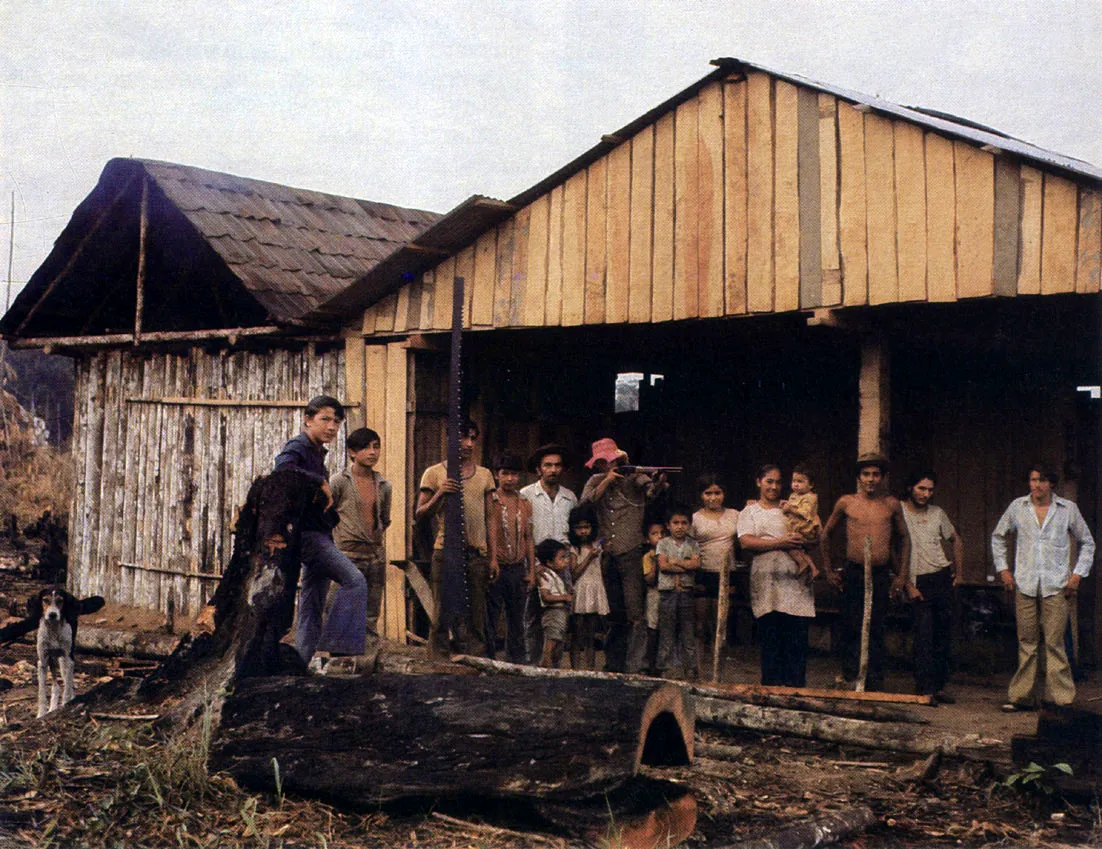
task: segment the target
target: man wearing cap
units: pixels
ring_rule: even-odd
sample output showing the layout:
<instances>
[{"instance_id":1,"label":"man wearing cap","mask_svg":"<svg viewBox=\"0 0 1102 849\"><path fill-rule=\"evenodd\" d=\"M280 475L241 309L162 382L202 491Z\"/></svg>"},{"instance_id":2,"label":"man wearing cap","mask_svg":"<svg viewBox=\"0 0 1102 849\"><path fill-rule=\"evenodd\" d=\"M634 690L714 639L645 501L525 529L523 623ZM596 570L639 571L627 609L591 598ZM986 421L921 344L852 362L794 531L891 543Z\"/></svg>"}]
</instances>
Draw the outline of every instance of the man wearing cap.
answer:
<instances>
[{"instance_id":1,"label":"man wearing cap","mask_svg":"<svg viewBox=\"0 0 1102 849\"><path fill-rule=\"evenodd\" d=\"M568 545L568 520L570 512L579 503L575 493L559 484L561 476L566 467L566 451L563 446L553 443L541 446L535 450L528 461L529 470L539 476L537 481L522 488L519 494L531 504L533 541L536 545L547 539L554 539ZM542 610L538 594L538 586L534 586L529 597L526 615L526 652L529 663L538 664L541 658L542 644L541 614Z\"/></svg>"},{"instance_id":2,"label":"man wearing cap","mask_svg":"<svg viewBox=\"0 0 1102 849\"><path fill-rule=\"evenodd\" d=\"M1034 708L1039 643L1043 635L1045 650L1045 675L1042 701L1059 706L1071 705L1076 691L1064 644L1070 604L1074 604L1080 581L1090 574L1095 550L1094 540L1076 504L1052 493L1059 475L1044 464L1033 464L1028 480L1030 493L1011 502L992 534L992 552L996 571L1006 589L1015 593L1019 664L1008 690L1008 701L1003 707L1004 712ZM1014 569L1011 573L1008 563L1008 537L1012 532L1016 538ZM1078 542L1078 556L1073 570L1071 562L1071 540Z\"/></svg>"},{"instance_id":3,"label":"man wearing cap","mask_svg":"<svg viewBox=\"0 0 1102 849\"><path fill-rule=\"evenodd\" d=\"M656 492L657 486L648 475L637 473L625 476L617 470L627 463L628 455L609 437L592 443L592 455L585 465L595 471L583 488L581 503L591 502L596 507L600 534L605 540L604 550L610 555L607 582L610 627L606 656L606 670L620 672L638 672L643 666L646 652L645 597L642 564L644 537L643 521L646 503Z\"/></svg>"},{"instance_id":4,"label":"man wearing cap","mask_svg":"<svg viewBox=\"0 0 1102 849\"><path fill-rule=\"evenodd\" d=\"M824 570L831 582L841 586L841 627L842 673L845 680L854 681L859 674L861 634L864 611L864 540L869 537L872 574L872 607L870 619L866 691L882 690L883 686L885 647L885 619L893 584L901 592L904 582L902 564L910 562L910 542L900 503L880 487L888 468L887 460L877 455L863 455L856 464L857 493L842 496L835 506L821 534L821 550ZM845 521L846 545L846 562L840 576L831 567L830 537L844 517Z\"/></svg>"}]
</instances>

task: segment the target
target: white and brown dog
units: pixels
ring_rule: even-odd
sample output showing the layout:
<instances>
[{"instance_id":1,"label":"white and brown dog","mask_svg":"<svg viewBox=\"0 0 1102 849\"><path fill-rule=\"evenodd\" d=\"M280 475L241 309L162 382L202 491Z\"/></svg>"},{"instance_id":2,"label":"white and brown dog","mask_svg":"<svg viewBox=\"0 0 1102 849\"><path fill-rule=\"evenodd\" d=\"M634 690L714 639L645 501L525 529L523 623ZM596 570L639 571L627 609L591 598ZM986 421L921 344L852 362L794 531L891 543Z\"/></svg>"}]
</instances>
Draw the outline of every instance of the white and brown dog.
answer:
<instances>
[{"instance_id":1,"label":"white and brown dog","mask_svg":"<svg viewBox=\"0 0 1102 849\"><path fill-rule=\"evenodd\" d=\"M23 620L0 629L0 644L13 641L37 628L38 709L37 716L41 717L72 700L74 693L74 667L73 656L79 615L98 611L104 604L104 599L98 595L80 601L60 586L52 586L32 595L27 602L28 616Z\"/></svg>"}]
</instances>

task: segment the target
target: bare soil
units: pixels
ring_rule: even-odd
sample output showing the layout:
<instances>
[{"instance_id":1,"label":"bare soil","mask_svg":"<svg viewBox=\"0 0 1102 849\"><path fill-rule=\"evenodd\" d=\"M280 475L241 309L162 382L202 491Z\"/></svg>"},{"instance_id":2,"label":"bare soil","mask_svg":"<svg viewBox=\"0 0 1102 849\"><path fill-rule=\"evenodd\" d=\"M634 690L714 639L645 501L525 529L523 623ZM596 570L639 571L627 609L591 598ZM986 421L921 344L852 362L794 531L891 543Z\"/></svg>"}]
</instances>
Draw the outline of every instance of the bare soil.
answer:
<instances>
[{"instance_id":1,"label":"bare soil","mask_svg":"<svg viewBox=\"0 0 1102 849\"><path fill-rule=\"evenodd\" d=\"M155 733L148 718L117 719L78 708L36 721L33 645L25 641L0 650L0 701L0 846L98 846L443 847L613 846L609 823L572 822L525 804L490 800L425 800L370 810L343 810L321 802L245 791L226 776L206 773L204 729L173 737ZM1102 827L1097 806L1041 793L1025 794L999 786L1009 773L1009 738L1034 731L1035 714L1001 714L1006 677L955 677L951 690L958 704L920 710L931 733L975 733L1004 743L986 760L945 759L939 772L928 782L916 778L921 757L754 733L730 733L699 725L697 739L739 748L736 761L697 758L691 767L648 769L646 775L687 788L695 800L695 823L682 845L704 849L756 837L788 825L865 804L879 818L876 828L841 845L856 847L1023 845L1037 846L1102 845ZM138 672L147 664L125 658L78 657L77 694ZM86 619L105 627L153 630L164 628L163 616L111 605ZM10 602L20 602L39 585L0 562L0 625ZM724 660L723 680L756 682L757 658L747 649ZM838 667L831 658L817 656L811 663L809 686L831 686ZM1080 689L1080 704L1099 704L1102 688L1092 680ZM889 676L888 689L910 692L910 677L900 671Z\"/></svg>"}]
</instances>

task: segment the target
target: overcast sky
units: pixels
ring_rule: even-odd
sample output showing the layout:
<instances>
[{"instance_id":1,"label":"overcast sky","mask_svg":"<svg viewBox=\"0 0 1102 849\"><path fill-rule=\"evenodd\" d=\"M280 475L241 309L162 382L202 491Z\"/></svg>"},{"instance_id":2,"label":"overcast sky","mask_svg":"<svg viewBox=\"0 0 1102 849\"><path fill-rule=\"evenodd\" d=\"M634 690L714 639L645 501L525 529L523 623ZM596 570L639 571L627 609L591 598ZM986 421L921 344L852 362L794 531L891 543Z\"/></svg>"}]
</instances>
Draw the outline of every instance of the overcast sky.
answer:
<instances>
[{"instance_id":1,"label":"overcast sky","mask_svg":"<svg viewBox=\"0 0 1102 849\"><path fill-rule=\"evenodd\" d=\"M34 272L110 157L129 156L163 159L296 186L444 212L475 192L505 199L527 188L613 131L709 72L712 57L731 56L910 105L931 107L969 118L1049 149L1102 166L1102 0L698 0L618 2L487 0L306 0L232 3L130 0L73 0L51 3L0 2L0 279L6 277L10 192L15 191L14 280L20 285Z\"/></svg>"}]
</instances>

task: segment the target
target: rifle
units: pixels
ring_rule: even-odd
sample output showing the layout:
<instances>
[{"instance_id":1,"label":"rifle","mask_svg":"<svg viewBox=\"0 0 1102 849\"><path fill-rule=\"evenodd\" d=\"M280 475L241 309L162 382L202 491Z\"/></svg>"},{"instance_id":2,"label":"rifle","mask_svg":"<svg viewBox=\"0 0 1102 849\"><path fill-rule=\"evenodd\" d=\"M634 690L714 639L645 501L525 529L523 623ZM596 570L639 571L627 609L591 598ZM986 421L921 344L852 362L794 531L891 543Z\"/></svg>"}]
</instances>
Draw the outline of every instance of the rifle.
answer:
<instances>
[{"instance_id":1,"label":"rifle","mask_svg":"<svg viewBox=\"0 0 1102 849\"><path fill-rule=\"evenodd\" d=\"M637 474L654 475L677 473L683 473L683 467L679 466L657 466L635 465L620 465L615 470L618 474L629 475Z\"/></svg>"}]
</instances>

